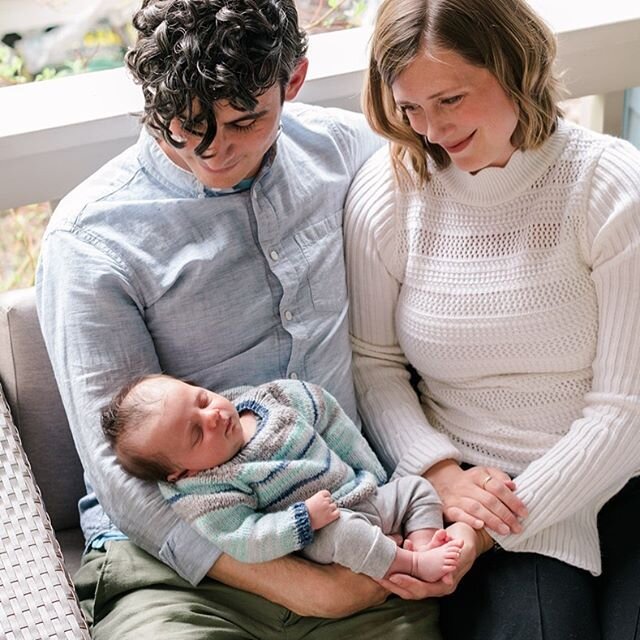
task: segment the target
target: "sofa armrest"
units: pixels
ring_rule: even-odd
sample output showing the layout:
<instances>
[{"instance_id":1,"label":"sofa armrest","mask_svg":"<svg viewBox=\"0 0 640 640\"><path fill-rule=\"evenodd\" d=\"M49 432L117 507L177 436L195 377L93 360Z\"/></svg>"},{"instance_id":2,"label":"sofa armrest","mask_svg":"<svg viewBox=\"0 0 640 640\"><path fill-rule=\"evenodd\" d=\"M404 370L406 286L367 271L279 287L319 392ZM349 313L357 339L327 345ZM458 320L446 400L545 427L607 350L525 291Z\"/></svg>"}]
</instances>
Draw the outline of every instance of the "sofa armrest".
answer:
<instances>
[{"instance_id":1,"label":"sofa armrest","mask_svg":"<svg viewBox=\"0 0 640 640\"><path fill-rule=\"evenodd\" d=\"M77 502L85 493L82 468L76 452L40 328L36 310L35 289L31 288L0 292L0 382L37 482L41 488L46 507L56 530L78 527L79 521Z\"/></svg>"},{"instance_id":2,"label":"sofa armrest","mask_svg":"<svg viewBox=\"0 0 640 640\"><path fill-rule=\"evenodd\" d=\"M86 622L83 617L70 579L65 569L59 546L23 449L3 392L0 386L0 637L20 639L70 638L86 640L90 638Z\"/></svg>"}]
</instances>

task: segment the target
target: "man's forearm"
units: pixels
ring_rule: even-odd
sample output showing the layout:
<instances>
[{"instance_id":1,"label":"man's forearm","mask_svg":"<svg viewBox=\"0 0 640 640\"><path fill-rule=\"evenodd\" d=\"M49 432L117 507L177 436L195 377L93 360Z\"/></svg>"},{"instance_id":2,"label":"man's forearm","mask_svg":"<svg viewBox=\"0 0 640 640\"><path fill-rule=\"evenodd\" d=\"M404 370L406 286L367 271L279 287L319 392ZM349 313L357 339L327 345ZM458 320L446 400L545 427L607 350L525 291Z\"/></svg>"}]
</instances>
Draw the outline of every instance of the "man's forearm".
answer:
<instances>
[{"instance_id":1,"label":"man's forearm","mask_svg":"<svg viewBox=\"0 0 640 640\"><path fill-rule=\"evenodd\" d=\"M374 605L382 603L389 593L371 579L361 574L356 574L345 568L338 565L319 565L295 556L289 556L268 562L257 564L240 563L224 553L208 572L208 576L227 585L259 595L268 600L292 610L299 615L329 618L339 618L347 616Z\"/></svg>"}]
</instances>

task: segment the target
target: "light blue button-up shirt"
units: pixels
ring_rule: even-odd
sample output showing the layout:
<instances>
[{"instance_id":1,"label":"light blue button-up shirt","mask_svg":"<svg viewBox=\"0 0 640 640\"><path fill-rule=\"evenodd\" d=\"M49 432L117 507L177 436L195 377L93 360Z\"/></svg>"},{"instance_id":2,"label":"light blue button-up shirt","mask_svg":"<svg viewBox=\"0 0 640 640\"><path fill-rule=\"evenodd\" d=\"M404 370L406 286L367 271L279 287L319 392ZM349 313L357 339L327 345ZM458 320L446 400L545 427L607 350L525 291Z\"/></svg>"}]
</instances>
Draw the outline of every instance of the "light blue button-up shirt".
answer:
<instances>
[{"instance_id":1,"label":"light blue button-up shirt","mask_svg":"<svg viewBox=\"0 0 640 640\"><path fill-rule=\"evenodd\" d=\"M44 237L37 278L38 313L60 391L91 491L81 502L81 524L89 545L120 535L112 522L142 548L164 561L189 581L197 584L217 559L219 551L174 514L155 486L125 475L100 431L99 411L122 384L138 374L162 371L218 391L241 384L255 385L278 377L308 380L327 387L353 419L356 415L347 322L347 304L342 237L342 212L347 189L356 171L381 143L369 130L360 114L295 104L285 106L281 133L249 190L214 197L191 174L174 165L144 130L138 142L71 192L57 207Z\"/></svg>"}]
</instances>

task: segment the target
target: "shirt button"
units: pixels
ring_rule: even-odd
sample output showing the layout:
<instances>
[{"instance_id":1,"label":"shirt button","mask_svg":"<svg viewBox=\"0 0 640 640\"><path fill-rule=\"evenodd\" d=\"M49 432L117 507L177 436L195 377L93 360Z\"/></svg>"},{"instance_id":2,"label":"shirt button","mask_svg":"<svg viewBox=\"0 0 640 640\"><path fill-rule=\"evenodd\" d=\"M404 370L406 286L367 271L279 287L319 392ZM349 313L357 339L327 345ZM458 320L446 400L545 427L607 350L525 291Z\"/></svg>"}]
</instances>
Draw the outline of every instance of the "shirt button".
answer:
<instances>
[{"instance_id":1,"label":"shirt button","mask_svg":"<svg viewBox=\"0 0 640 640\"><path fill-rule=\"evenodd\" d=\"M296 372L292 372L289 374L289 378L293 380L298 380L299 377L297 373Z\"/></svg>"},{"instance_id":2,"label":"shirt button","mask_svg":"<svg viewBox=\"0 0 640 640\"><path fill-rule=\"evenodd\" d=\"M284 314L284 316L287 321L291 321L293 319L293 315L291 311L287 310L286 310Z\"/></svg>"},{"instance_id":3,"label":"shirt button","mask_svg":"<svg viewBox=\"0 0 640 640\"><path fill-rule=\"evenodd\" d=\"M273 261L277 261L279 259L279 255L277 251L275 250L271 250L270 254L269 254L271 258Z\"/></svg>"}]
</instances>

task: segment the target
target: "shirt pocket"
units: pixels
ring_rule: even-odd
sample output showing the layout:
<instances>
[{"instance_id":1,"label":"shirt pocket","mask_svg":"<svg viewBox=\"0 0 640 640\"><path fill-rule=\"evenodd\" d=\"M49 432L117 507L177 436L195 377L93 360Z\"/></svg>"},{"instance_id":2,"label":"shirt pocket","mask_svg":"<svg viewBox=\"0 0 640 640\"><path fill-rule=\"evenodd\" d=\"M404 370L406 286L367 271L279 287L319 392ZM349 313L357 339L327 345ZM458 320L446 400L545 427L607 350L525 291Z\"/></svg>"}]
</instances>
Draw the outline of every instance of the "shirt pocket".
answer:
<instances>
[{"instance_id":1,"label":"shirt pocket","mask_svg":"<svg viewBox=\"0 0 640 640\"><path fill-rule=\"evenodd\" d=\"M313 224L298 232L294 237L303 257L303 263L306 270L306 277L310 291L314 309L319 312L333 312L341 310L346 304L347 298L343 243L342 208L329 217Z\"/></svg>"}]
</instances>

